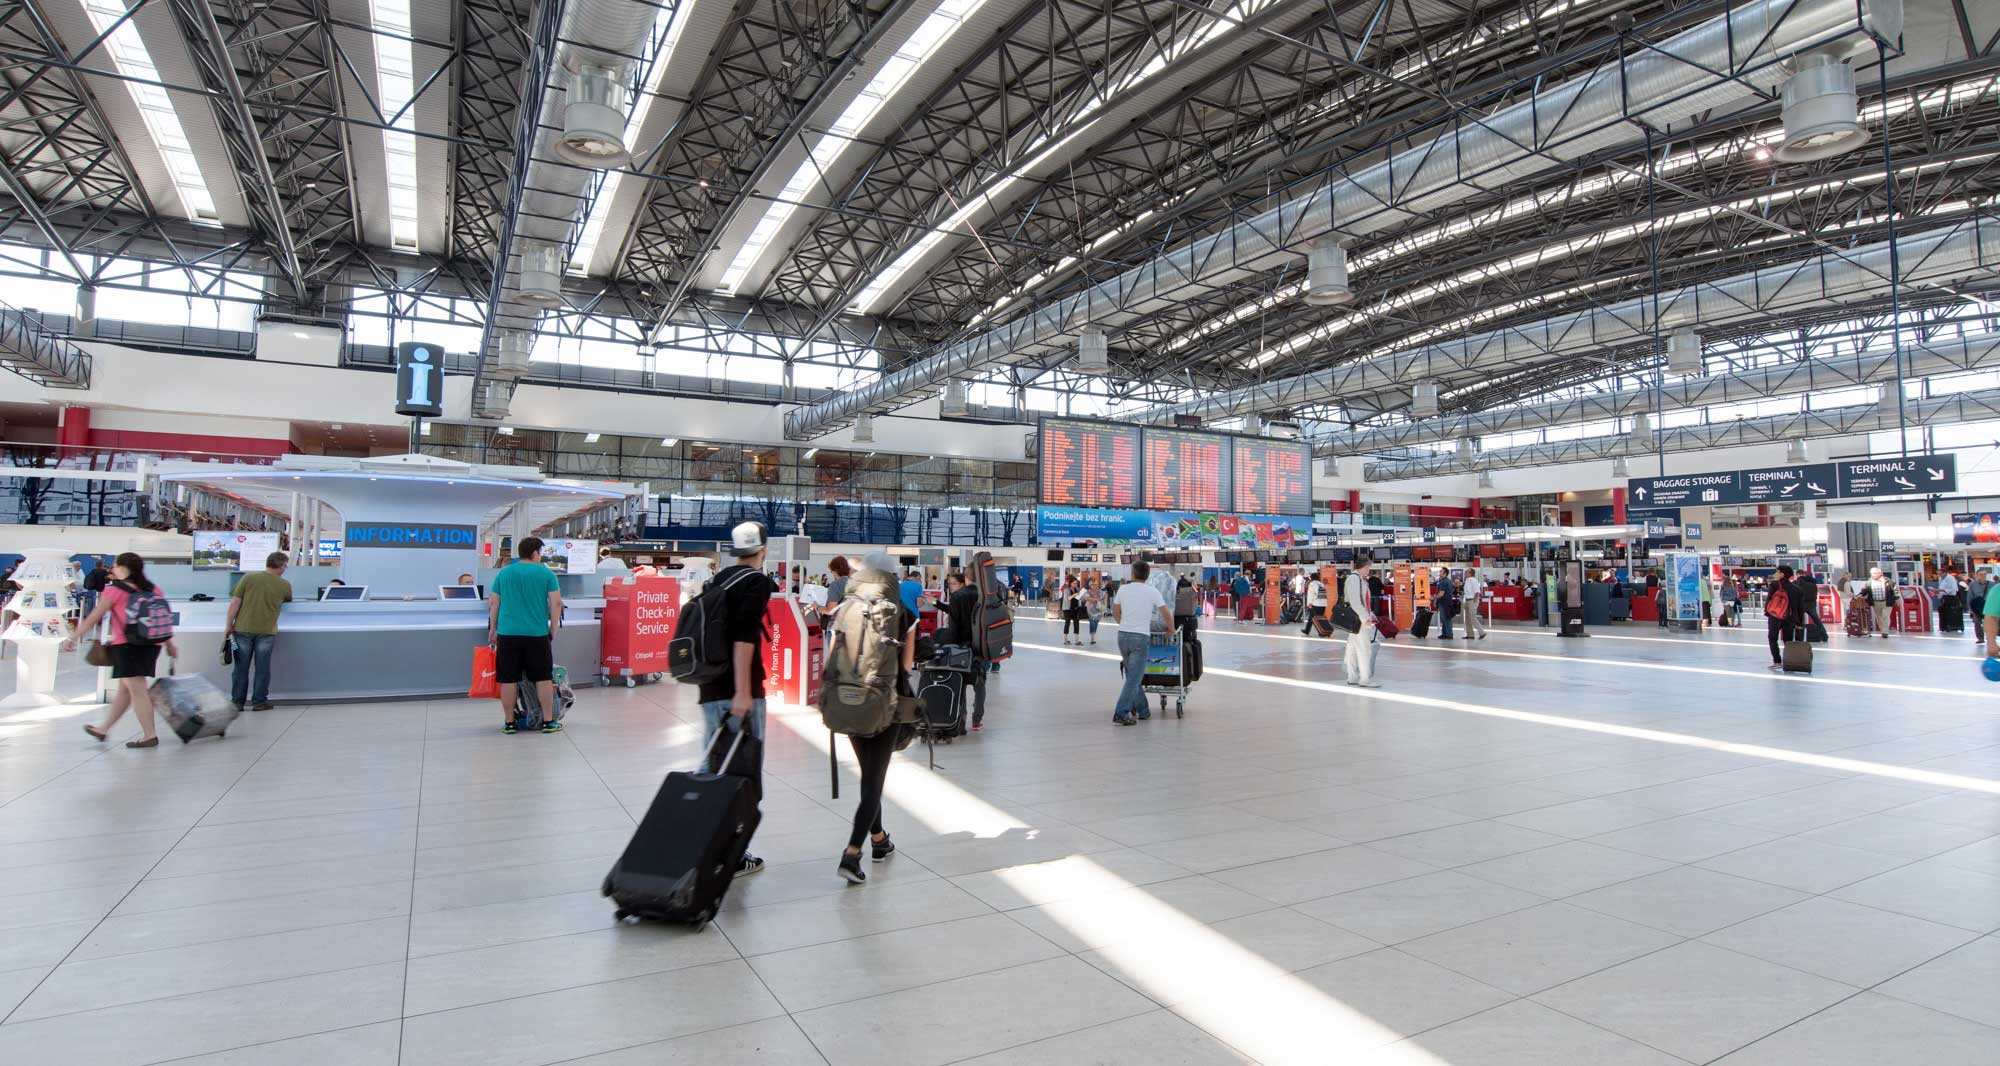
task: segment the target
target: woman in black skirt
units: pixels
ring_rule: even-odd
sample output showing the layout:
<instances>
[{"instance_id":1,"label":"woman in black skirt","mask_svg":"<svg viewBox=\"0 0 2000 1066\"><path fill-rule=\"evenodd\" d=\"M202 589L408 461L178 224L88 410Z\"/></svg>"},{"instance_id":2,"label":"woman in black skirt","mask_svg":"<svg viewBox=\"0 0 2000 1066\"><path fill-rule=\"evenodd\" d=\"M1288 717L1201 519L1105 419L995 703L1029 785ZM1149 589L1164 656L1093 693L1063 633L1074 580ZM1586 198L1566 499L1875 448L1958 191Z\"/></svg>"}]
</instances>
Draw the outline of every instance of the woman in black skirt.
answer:
<instances>
[{"instance_id":1,"label":"woman in black skirt","mask_svg":"<svg viewBox=\"0 0 2000 1066\"><path fill-rule=\"evenodd\" d=\"M107 645L116 692L108 714L101 726L83 725L84 731L100 742L107 740L111 729L129 709L136 707L142 739L126 742L127 748L150 748L159 745L148 686L155 673L162 646L171 658L179 655L176 643L170 638L160 645L129 638L126 629L127 606L135 596L156 594L156 587L145 575L143 557L129 551L118 556L112 569L112 579L97 604L78 625L77 633L66 642L65 649L74 647L79 635L91 631L107 616L110 620L110 635Z\"/></svg>"}]
</instances>

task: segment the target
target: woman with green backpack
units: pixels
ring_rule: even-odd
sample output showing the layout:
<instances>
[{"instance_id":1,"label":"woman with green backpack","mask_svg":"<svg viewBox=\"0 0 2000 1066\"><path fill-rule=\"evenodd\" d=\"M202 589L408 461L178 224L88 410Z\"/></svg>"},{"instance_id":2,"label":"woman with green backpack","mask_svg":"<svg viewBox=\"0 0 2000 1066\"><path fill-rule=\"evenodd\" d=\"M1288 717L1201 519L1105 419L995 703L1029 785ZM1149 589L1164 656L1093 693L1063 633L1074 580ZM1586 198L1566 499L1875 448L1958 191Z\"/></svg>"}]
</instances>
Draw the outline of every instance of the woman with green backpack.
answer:
<instances>
[{"instance_id":1,"label":"woman with green backpack","mask_svg":"<svg viewBox=\"0 0 2000 1066\"><path fill-rule=\"evenodd\" d=\"M895 575L896 562L884 552L869 554L848 581L845 599L834 606L826 630L826 664L821 693L821 716L831 732L846 733L859 765L860 791L849 840L838 867L838 874L854 885L867 881L860 865L864 838L870 842L872 862L884 862L896 849L882 825L881 808L887 772L904 728L904 699L909 692L917 637L917 616L902 604Z\"/></svg>"}]
</instances>

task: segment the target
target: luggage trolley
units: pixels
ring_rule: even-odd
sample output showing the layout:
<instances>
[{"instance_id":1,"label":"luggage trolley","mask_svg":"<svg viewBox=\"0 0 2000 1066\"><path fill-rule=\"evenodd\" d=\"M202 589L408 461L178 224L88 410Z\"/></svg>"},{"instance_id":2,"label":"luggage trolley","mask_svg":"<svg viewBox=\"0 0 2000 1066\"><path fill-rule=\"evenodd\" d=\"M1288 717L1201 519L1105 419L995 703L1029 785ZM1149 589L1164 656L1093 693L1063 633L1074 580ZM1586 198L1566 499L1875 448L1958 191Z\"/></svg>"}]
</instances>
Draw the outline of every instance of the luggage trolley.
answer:
<instances>
[{"instance_id":1,"label":"luggage trolley","mask_svg":"<svg viewBox=\"0 0 2000 1066\"><path fill-rule=\"evenodd\" d=\"M1178 628L1170 634L1153 633L1142 668L1141 688L1156 692L1160 701L1160 714L1164 718L1169 697L1174 699L1176 717L1185 718L1185 701L1188 688L1186 651L1182 633Z\"/></svg>"}]
</instances>

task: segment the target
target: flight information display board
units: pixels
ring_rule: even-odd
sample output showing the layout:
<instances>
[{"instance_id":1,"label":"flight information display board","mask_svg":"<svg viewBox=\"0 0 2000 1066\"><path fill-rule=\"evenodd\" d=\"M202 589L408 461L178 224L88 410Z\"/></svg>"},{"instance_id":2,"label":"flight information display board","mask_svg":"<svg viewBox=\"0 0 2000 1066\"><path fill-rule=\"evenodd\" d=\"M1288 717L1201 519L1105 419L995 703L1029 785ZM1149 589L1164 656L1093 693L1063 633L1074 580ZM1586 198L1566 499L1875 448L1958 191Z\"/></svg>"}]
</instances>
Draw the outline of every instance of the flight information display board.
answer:
<instances>
[{"instance_id":1,"label":"flight information display board","mask_svg":"<svg viewBox=\"0 0 2000 1066\"><path fill-rule=\"evenodd\" d=\"M1144 430L1144 496L1147 509L1163 511L1217 512L1233 507L1231 438L1222 435L1166 429L1149 428Z\"/></svg>"},{"instance_id":2,"label":"flight information display board","mask_svg":"<svg viewBox=\"0 0 2000 1066\"><path fill-rule=\"evenodd\" d=\"M1312 515L1311 447L1306 442L1237 437L1233 439L1234 509L1241 513L1276 515Z\"/></svg>"},{"instance_id":3,"label":"flight information display board","mask_svg":"<svg viewBox=\"0 0 2000 1066\"><path fill-rule=\"evenodd\" d=\"M1141 431L1138 427L1094 422L1050 419L1043 420L1039 437L1040 459L1040 502L1058 506L1124 509L1138 509L1141 505Z\"/></svg>"}]
</instances>

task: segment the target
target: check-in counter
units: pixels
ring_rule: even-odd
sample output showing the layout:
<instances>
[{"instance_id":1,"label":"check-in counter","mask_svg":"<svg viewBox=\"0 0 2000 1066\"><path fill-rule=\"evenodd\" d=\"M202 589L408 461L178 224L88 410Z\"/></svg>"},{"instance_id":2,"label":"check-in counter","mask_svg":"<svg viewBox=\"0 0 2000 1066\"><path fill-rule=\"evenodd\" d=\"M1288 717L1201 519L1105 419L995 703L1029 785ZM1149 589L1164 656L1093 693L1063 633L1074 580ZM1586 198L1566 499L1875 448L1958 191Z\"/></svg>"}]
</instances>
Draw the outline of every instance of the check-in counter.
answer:
<instances>
[{"instance_id":1,"label":"check-in counter","mask_svg":"<svg viewBox=\"0 0 2000 1066\"><path fill-rule=\"evenodd\" d=\"M473 651L486 640L487 608L483 601L461 602L378 600L357 602L295 602L284 607L273 652L271 697L276 701L323 702L463 696L469 686ZM221 665L220 653L228 600L203 603L176 603L180 672L200 672L228 692L231 668ZM573 684L588 684L599 670L601 599L565 601L565 618L555 637L554 660L567 669Z\"/></svg>"},{"instance_id":2,"label":"check-in counter","mask_svg":"<svg viewBox=\"0 0 2000 1066\"><path fill-rule=\"evenodd\" d=\"M1489 585L1482 596L1489 606L1492 619L1498 621L1533 621L1535 617L1534 603L1528 587Z\"/></svg>"}]
</instances>

